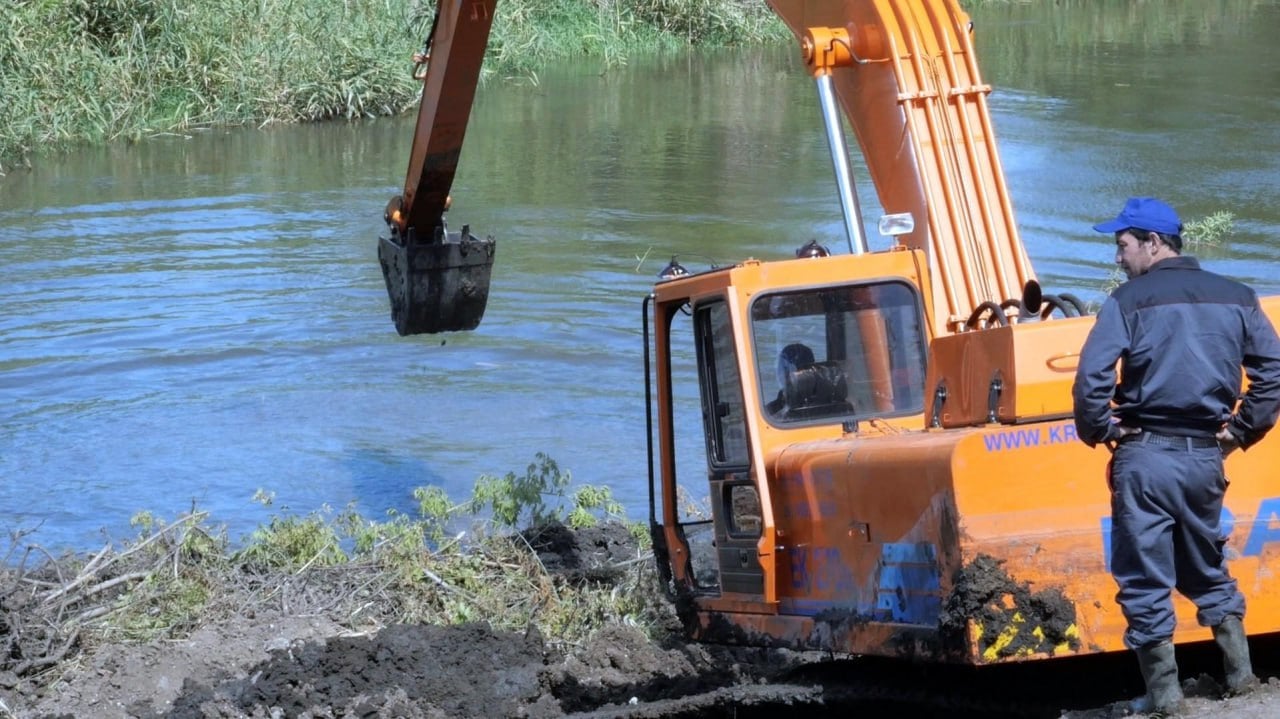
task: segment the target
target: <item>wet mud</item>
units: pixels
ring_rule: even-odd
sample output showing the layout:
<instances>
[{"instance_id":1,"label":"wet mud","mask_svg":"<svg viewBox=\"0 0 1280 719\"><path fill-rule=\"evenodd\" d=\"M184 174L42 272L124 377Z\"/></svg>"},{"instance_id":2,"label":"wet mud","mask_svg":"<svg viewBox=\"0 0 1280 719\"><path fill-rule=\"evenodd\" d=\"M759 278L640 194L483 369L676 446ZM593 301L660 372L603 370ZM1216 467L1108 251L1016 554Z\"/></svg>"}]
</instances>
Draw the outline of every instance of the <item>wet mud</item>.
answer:
<instances>
[{"instance_id":1,"label":"wet mud","mask_svg":"<svg viewBox=\"0 0 1280 719\"><path fill-rule=\"evenodd\" d=\"M483 622L452 626L394 624L359 634L318 616L258 616L201 628L184 641L104 646L68 666L62 682L36 692L0 675L0 717L170 717L180 719L246 717L313 719L323 717L494 717L775 718L798 709L807 717L1060 717L1094 719L1125 716L1126 701L1142 691L1133 656L1121 654L1006 663L980 668L775 649L738 647L686 640L673 609L670 626L643 631L637 626L610 625L577 644L552 643L534 631L500 631ZM1017 613L1049 629L1051 640L1065 636L1071 617L1052 591L1034 592L1010 579L989 557L967 567L946 609L954 625L970 615L1009 629ZM1249 719L1280 716L1279 642L1263 637L1254 642L1255 666L1268 682L1253 695L1223 700L1217 680L1222 668L1212 646L1178 648L1192 716ZM636 554L624 529L607 527L585 532L554 531L525 537L548 567L585 581L610 582L600 563ZM1009 638L1000 652L1043 646L1026 639Z\"/></svg>"},{"instance_id":2,"label":"wet mud","mask_svg":"<svg viewBox=\"0 0 1280 719\"><path fill-rule=\"evenodd\" d=\"M971 631L975 632L979 652L990 659L1003 659L1034 654L1053 654L1061 649L1077 650L1080 644L1076 627L1076 609L1059 588L1051 587L1034 591L1029 584L1016 582L1003 568L1000 561L987 555L980 555L961 570L944 605L940 620L940 627L949 644L961 647Z\"/></svg>"},{"instance_id":3,"label":"wet mud","mask_svg":"<svg viewBox=\"0 0 1280 719\"><path fill-rule=\"evenodd\" d=\"M193 655L159 653L142 662L152 671L139 671L143 648L114 654L112 661L94 664L77 679L77 694L15 710L18 717L169 717L185 719L229 717L521 717L552 719L562 717L736 717L779 717L779 712L802 707L806 717L862 716L965 717L1063 717L1091 719L1125 716L1124 700L1138 691L1135 669L1121 655L1086 664L1072 660L1024 663L978 670L873 659L834 660L820 655L656 642L633 627L613 627L569 651L553 650L535 633L502 632L477 623L460 626L390 626L372 635L274 642L264 659L238 667L224 651L224 666L211 673L192 670L169 699L159 690L156 678ZM1207 675L1185 675L1194 716L1270 718L1280 703L1280 685L1273 680L1253 695L1220 701L1217 686ZM225 634L213 633L199 637L197 651L218 658L223 640L229 648L237 643ZM1195 671L1198 659L1186 655L1188 669Z\"/></svg>"}]
</instances>

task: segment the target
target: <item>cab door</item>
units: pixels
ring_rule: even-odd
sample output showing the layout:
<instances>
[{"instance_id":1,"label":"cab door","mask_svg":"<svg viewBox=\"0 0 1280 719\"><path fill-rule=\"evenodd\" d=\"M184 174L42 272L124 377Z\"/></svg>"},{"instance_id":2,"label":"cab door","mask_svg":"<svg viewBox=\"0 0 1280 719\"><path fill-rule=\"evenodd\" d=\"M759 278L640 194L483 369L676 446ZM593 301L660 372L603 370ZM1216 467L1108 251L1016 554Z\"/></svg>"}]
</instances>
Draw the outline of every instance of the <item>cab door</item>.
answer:
<instances>
[{"instance_id":1,"label":"cab door","mask_svg":"<svg viewBox=\"0 0 1280 719\"><path fill-rule=\"evenodd\" d=\"M658 423L650 425L650 437L657 440L657 455L651 453L651 524L659 566L674 590L712 599L727 595L736 601L760 601L768 594L759 546L765 526L759 495L753 481L753 459L742 373L735 348L731 303L726 292L724 275L709 275L666 284L654 304L655 335L653 339L655 391L648 397ZM659 523L655 507L660 504L662 517Z\"/></svg>"},{"instance_id":2,"label":"cab door","mask_svg":"<svg viewBox=\"0 0 1280 719\"><path fill-rule=\"evenodd\" d=\"M758 556L761 522L759 498L751 478L751 456L740 366L736 354L733 327L728 303L719 298L698 303L693 314L703 438L705 442L708 501L712 517L714 549L721 592L759 596L764 594L764 575Z\"/></svg>"}]
</instances>

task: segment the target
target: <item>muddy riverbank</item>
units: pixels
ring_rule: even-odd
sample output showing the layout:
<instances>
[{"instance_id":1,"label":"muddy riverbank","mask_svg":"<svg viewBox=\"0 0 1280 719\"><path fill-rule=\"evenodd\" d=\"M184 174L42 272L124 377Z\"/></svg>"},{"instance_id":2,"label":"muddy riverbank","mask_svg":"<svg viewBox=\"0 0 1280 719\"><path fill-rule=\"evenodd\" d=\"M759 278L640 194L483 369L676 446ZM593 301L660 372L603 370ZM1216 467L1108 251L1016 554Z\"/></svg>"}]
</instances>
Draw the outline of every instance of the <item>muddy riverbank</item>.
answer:
<instances>
[{"instance_id":1,"label":"muddy riverbank","mask_svg":"<svg viewBox=\"0 0 1280 719\"><path fill-rule=\"evenodd\" d=\"M1 631L9 656L0 675L0 716L35 717L416 717L766 717L790 707L804 707L807 716L865 715L1106 718L1126 715L1123 699L1141 688L1131 656L1120 656L997 667L977 672L808 653L733 647L685 641L672 607L662 598L647 557L620 525L608 525L530 543L554 590L585 582L617 592L647 592L653 595L643 618L609 620L582 638L548 637L531 622L526 629L494 628L496 616L452 625L375 621L378 611L351 613L361 602L406 603L415 598L368 592L372 578L358 568L292 571L220 587L220 606L240 609L192 626L183 636L146 641L82 642L73 636L45 634L43 645L29 642L49 620L50 602L36 602L31 588L48 579L49 573L6 574ZM1280 712L1280 686L1274 678L1252 696L1219 700L1211 651L1194 646L1180 654L1192 716L1260 719ZM1255 661L1264 677L1275 677L1276 642L1255 641ZM425 595L441 587L430 582L403 591ZM249 586L274 586L267 601ZM98 584L114 581L103 573Z\"/></svg>"}]
</instances>

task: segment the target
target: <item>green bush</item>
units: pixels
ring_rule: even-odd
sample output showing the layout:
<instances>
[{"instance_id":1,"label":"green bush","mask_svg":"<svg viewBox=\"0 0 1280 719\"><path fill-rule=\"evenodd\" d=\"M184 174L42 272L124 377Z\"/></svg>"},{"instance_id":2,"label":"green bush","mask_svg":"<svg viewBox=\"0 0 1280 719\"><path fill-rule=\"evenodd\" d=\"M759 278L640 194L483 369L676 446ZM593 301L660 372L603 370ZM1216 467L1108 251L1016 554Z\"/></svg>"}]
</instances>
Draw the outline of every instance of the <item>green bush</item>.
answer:
<instances>
[{"instance_id":1,"label":"green bush","mask_svg":"<svg viewBox=\"0 0 1280 719\"><path fill-rule=\"evenodd\" d=\"M569 495L566 507L566 491L572 483L571 474L560 470L556 462L542 453L537 453L534 462L528 465L523 476L510 472L503 477L483 475L476 481L469 505L473 513L489 512L499 527L514 528L543 525L556 521L563 521L575 528L593 526L601 517L621 518L625 510L613 497L610 488L583 484Z\"/></svg>"}]
</instances>

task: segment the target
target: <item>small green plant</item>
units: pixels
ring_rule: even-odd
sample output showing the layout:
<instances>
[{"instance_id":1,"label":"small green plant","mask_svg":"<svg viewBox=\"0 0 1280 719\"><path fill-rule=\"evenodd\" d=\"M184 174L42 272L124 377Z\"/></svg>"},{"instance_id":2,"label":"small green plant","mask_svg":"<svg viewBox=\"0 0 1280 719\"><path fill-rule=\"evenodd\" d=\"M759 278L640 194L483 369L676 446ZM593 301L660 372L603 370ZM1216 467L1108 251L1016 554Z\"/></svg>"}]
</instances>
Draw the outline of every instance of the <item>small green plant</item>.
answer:
<instances>
[{"instance_id":1,"label":"small green plant","mask_svg":"<svg viewBox=\"0 0 1280 719\"><path fill-rule=\"evenodd\" d=\"M625 512L623 506L614 499L610 488L591 485L582 485L573 492L572 505L567 518L567 524L574 528L579 528L597 525L599 519L598 514L605 517L622 518Z\"/></svg>"},{"instance_id":2,"label":"small green plant","mask_svg":"<svg viewBox=\"0 0 1280 719\"><path fill-rule=\"evenodd\" d=\"M443 541L449 520L460 511L461 507L454 505L443 488L432 486L415 488L412 495L418 504L418 510L427 538L435 544Z\"/></svg>"},{"instance_id":3,"label":"small green plant","mask_svg":"<svg viewBox=\"0 0 1280 719\"><path fill-rule=\"evenodd\" d=\"M1193 249L1220 245L1233 229L1235 218L1233 214L1227 211L1219 211L1208 216L1185 223L1182 235L1184 242L1184 250L1189 248Z\"/></svg>"},{"instance_id":4,"label":"small green plant","mask_svg":"<svg viewBox=\"0 0 1280 719\"><path fill-rule=\"evenodd\" d=\"M427 548L426 525L394 510L388 511L388 521L380 522L367 519L351 508L338 517L337 525L351 546L351 558L356 559L373 559L383 564L399 568L406 562L413 563Z\"/></svg>"},{"instance_id":5,"label":"small green plant","mask_svg":"<svg viewBox=\"0 0 1280 719\"><path fill-rule=\"evenodd\" d=\"M175 527L157 518L150 511L140 511L130 517L130 525L138 531L138 537L134 540L137 544L142 545L161 539L161 535L170 534L170 540L159 544L166 551L177 551L183 558L193 561L202 561L206 559L217 559L223 557L228 545L225 527L210 527L202 521L207 515L193 506L187 517L199 520L192 522L184 522L180 532L174 532Z\"/></svg>"},{"instance_id":6,"label":"small green plant","mask_svg":"<svg viewBox=\"0 0 1280 719\"><path fill-rule=\"evenodd\" d=\"M521 477L510 471L503 477L485 474L479 477L474 486L470 506L472 512L477 513L489 510L495 523L506 528L519 528L523 519L530 525L544 524L558 518L558 508L547 504L546 497L563 498L565 489L573 482L570 472L562 472L555 461L542 452L535 454L535 461L529 464Z\"/></svg>"},{"instance_id":7,"label":"small green plant","mask_svg":"<svg viewBox=\"0 0 1280 719\"><path fill-rule=\"evenodd\" d=\"M1123 271L1117 266L1113 266L1109 272L1107 277L1103 284L1102 289L1105 294L1109 295L1122 284L1126 281L1126 277ZM1095 312L1099 307L1090 307L1091 312Z\"/></svg>"},{"instance_id":8,"label":"small green plant","mask_svg":"<svg viewBox=\"0 0 1280 719\"><path fill-rule=\"evenodd\" d=\"M121 602L122 609L108 634L135 641L147 641L159 636L171 636L188 631L196 625L203 610L209 603L212 591L208 583L198 573L172 574L156 572L146 577Z\"/></svg>"},{"instance_id":9,"label":"small green plant","mask_svg":"<svg viewBox=\"0 0 1280 719\"><path fill-rule=\"evenodd\" d=\"M322 514L314 513L307 516L273 516L268 524L253 531L245 547L235 555L235 560L264 568L301 569L310 566L329 566L339 564L348 559L341 547L340 539L332 523Z\"/></svg>"},{"instance_id":10,"label":"small green plant","mask_svg":"<svg viewBox=\"0 0 1280 719\"><path fill-rule=\"evenodd\" d=\"M134 514L129 520L130 526L135 527L143 536L153 534L157 526L157 521L152 513L148 511L141 511Z\"/></svg>"},{"instance_id":11,"label":"small green plant","mask_svg":"<svg viewBox=\"0 0 1280 719\"><path fill-rule=\"evenodd\" d=\"M626 510L613 497L611 488L592 485L580 485L566 498L566 493L572 484L572 474L561 470L555 461L543 453L537 453L522 476L510 471L503 477L483 475L477 479L469 505L471 513L479 513L488 510L495 524L501 527L516 529L539 526L560 520L575 528L595 525L600 518L623 518Z\"/></svg>"}]
</instances>

